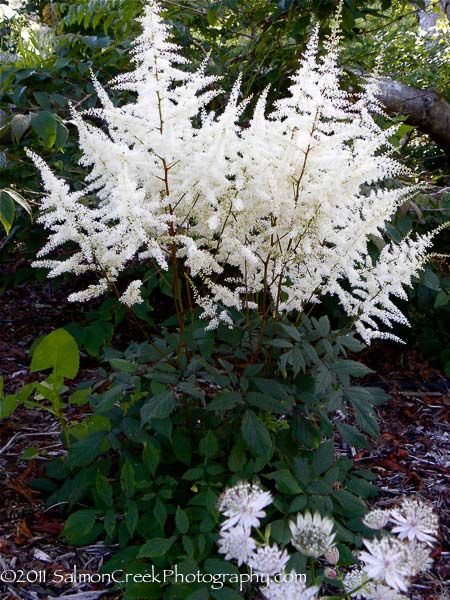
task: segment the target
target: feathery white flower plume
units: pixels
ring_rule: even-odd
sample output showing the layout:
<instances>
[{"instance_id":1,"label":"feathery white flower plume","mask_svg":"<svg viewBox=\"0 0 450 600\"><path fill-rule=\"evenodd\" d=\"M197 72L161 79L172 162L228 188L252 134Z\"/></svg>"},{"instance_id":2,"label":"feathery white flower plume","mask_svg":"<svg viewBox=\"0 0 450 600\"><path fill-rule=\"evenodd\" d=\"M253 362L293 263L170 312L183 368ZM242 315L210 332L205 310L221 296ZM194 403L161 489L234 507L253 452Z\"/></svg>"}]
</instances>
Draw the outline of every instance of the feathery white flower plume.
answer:
<instances>
[{"instance_id":1,"label":"feathery white flower plume","mask_svg":"<svg viewBox=\"0 0 450 600\"><path fill-rule=\"evenodd\" d=\"M433 236L426 235L386 245L375 262L369 257L369 237L382 236L397 208L414 192L414 188L385 186L383 182L406 171L386 152L391 131L383 131L370 113L379 110L372 80L355 103L340 87L339 32L337 21L325 46L325 55L319 55L317 27L313 34L286 96L278 100L272 113L267 114L266 91L258 100L249 127L241 128L238 122L247 102L239 100L240 80L236 83L221 115L208 111L208 104L218 92L211 88L216 79L206 74L204 63L195 71L188 70L179 47L171 42L169 26L163 20L158 2L149 0L139 21L142 29L133 46L134 69L115 78L115 88L133 92L133 101L115 107L98 81L93 82L103 107L72 116L78 128L82 165L89 170L83 192L72 192L34 153L28 153L42 173L46 194L39 219L50 235L35 264L49 269L49 275L91 273L101 281L71 296L71 300L86 300L103 294L135 260L154 261L162 270L178 258L190 275L203 283L193 295L212 329L222 322L232 326L230 309L257 308L255 297L263 295L277 313L299 311L328 293L337 296L347 314L354 318L357 331L367 343L377 337L398 338L388 330L395 324L407 321L391 298L405 298L405 289L423 265ZM43 258L68 242L78 247L71 256L59 253L58 258ZM103 120L105 128L96 127L87 120L90 115Z\"/></svg>"}]
</instances>

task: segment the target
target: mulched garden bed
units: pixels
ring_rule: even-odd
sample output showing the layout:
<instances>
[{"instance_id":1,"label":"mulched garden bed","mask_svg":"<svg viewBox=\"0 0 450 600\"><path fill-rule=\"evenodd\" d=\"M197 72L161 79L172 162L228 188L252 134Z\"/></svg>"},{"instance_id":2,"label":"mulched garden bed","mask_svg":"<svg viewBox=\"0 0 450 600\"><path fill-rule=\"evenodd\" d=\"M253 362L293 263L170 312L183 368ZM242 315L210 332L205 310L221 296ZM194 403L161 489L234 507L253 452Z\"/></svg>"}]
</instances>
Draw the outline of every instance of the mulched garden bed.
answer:
<instances>
[{"instance_id":1,"label":"mulched garden bed","mask_svg":"<svg viewBox=\"0 0 450 600\"><path fill-rule=\"evenodd\" d=\"M357 464L372 469L378 476L377 484L382 491L375 505L386 507L397 501L401 494L419 494L432 502L441 519L441 537L434 553L435 563L433 571L413 586L411 600L442 600L450 598L450 382L438 371L431 368L414 352L395 345L376 344L362 359L379 373L371 378L371 383L382 385L391 396L390 401L379 409L381 440L369 450L360 452L354 458ZM97 573L114 548L105 548L101 543L78 549L64 544L60 537L64 522L57 507L45 508L41 495L30 488L30 480L41 473L46 460L54 458L64 452L59 436L58 427L49 414L21 409L0 425L0 570L46 571L68 575L76 565L78 572ZM0 371L5 379L7 389L13 390L28 380L28 348L37 337L76 318L78 306L64 304L66 293L47 285L24 285L1 294ZM102 586L38 581L18 584L0 584L0 599L26 599L57 598L77 600L94 600L99 597L116 598ZM30 446L39 450L39 457L26 461L21 454ZM94 370L88 363L82 374L84 378L91 378Z\"/></svg>"}]
</instances>

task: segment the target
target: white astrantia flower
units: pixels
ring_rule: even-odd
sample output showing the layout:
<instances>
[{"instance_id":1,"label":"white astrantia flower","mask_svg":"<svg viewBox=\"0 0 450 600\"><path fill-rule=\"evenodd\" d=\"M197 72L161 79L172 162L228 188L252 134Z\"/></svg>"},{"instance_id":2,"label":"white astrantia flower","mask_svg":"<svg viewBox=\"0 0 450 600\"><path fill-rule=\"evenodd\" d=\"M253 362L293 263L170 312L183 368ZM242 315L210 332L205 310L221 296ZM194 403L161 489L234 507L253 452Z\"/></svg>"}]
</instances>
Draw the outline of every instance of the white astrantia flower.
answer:
<instances>
[{"instance_id":1,"label":"white astrantia flower","mask_svg":"<svg viewBox=\"0 0 450 600\"><path fill-rule=\"evenodd\" d=\"M345 592L357 600L359 600L367 597L368 593L373 587L373 583L369 579L367 573L361 568L357 567L355 568L345 574L343 581Z\"/></svg>"},{"instance_id":2,"label":"white astrantia flower","mask_svg":"<svg viewBox=\"0 0 450 600\"><path fill-rule=\"evenodd\" d=\"M28 153L41 172L46 195L41 203L39 221L49 231L48 241L40 251L35 265L49 270L49 276L87 273L120 287L119 276L137 261L153 261L160 269L167 270L171 261L180 261L210 330L223 322L232 327L231 309L255 308L262 294L275 313L300 312L326 295L336 296L366 343L377 337L397 338L388 330L395 324L407 321L392 299L406 297L405 289L423 266L434 234L417 235L385 246L376 260L369 255L369 239L382 236L390 219L416 189L385 184L406 170L389 155L389 139L393 131L381 129L371 115L380 110L374 81L369 81L356 102L341 89L342 70L339 59L339 31L336 23L326 43L324 55L319 52L316 28L286 94L268 115L267 91L259 98L248 126L241 127L238 122L248 102L239 100L240 80L236 84L221 115L207 109L217 92L216 78L206 74L206 63L193 71L172 40L156 0L147 0L140 22L141 30L132 49L133 69L113 79L112 87L129 91L131 100L117 107L97 80L92 81L102 107L81 114L73 111L72 122L78 127L82 166L89 171L83 191L71 191L36 154ZM70 298L82 302L105 293L110 287L95 283ZM61 246L76 247L73 252L52 253ZM85 117L94 116L103 122L101 128Z\"/></svg>"},{"instance_id":3,"label":"white astrantia flower","mask_svg":"<svg viewBox=\"0 0 450 600\"><path fill-rule=\"evenodd\" d=\"M265 598L268 600L316 600L319 589L319 586L312 586L308 587L297 577L295 572L293 570L290 574L286 573L275 579L277 580L270 580L267 586L262 590Z\"/></svg>"},{"instance_id":4,"label":"white astrantia flower","mask_svg":"<svg viewBox=\"0 0 450 600\"><path fill-rule=\"evenodd\" d=\"M281 551L275 543L273 546L261 546L251 555L248 561L248 565L256 572L268 576L274 576L282 573L284 570L289 560L290 556L286 550Z\"/></svg>"},{"instance_id":5,"label":"white astrantia flower","mask_svg":"<svg viewBox=\"0 0 450 600\"><path fill-rule=\"evenodd\" d=\"M390 517L390 511L381 509L374 509L365 515L363 519L363 524L367 527L375 530L384 528L388 524Z\"/></svg>"},{"instance_id":6,"label":"white astrantia flower","mask_svg":"<svg viewBox=\"0 0 450 600\"><path fill-rule=\"evenodd\" d=\"M238 525L226 531L221 531L218 543L219 548L218 550L220 554L225 554L225 560L236 560L238 565L239 566L247 562L256 547L256 543L253 539L249 530L241 525Z\"/></svg>"},{"instance_id":7,"label":"white astrantia flower","mask_svg":"<svg viewBox=\"0 0 450 600\"><path fill-rule=\"evenodd\" d=\"M419 543L416 541L411 541L407 547L408 557L407 562L412 578L430 569L434 561L431 556L431 551L427 545Z\"/></svg>"},{"instance_id":8,"label":"white astrantia flower","mask_svg":"<svg viewBox=\"0 0 450 600\"><path fill-rule=\"evenodd\" d=\"M325 554L331 550L334 545L335 532L333 532L334 524L333 520L328 517L322 517L318 512L313 515L307 511L304 515L298 514L296 520L289 524L292 538L291 539L293 546L303 554L309 556L317 558Z\"/></svg>"},{"instance_id":9,"label":"white astrantia flower","mask_svg":"<svg viewBox=\"0 0 450 600\"><path fill-rule=\"evenodd\" d=\"M239 524L249 529L253 527L258 527L261 519L267 515L263 509L271 504L273 499L270 493L264 490L257 484L250 484L246 482L242 482L233 487L226 489L219 499L219 511L227 518L222 525L222 531Z\"/></svg>"},{"instance_id":10,"label":"white astrantia flower","mask_svg":"<svg viewBox=\"0 0 450 600\"><path fill-rule=\"evenodd\" d=\"M359 558L364 564L364 569L369 578L377 582L384 582L390 587L398 591L407 591L408 587L408 579L411 575L408 563L408 555L406 545L393 536L386 536L381 539L367 540L362 540L368 551L360 551Z\"/></svg>"},{"instance_id":11,"label":"white astrantia flower","mask_svg":"<svg viewBox=\"0 0 450 600\"><path fill-rule=\"evenodd\" d=\"M411 498L405 497L399 508L391 510L391 521L394 525L392 532L398 535L401 540L406 539L410 541L416 540L432 546L435 541L438 533L439 523L438 518L430 505L418 498Z\"/></svg>"},{"instance_id":12,"label":"white astrantia flower","mask_svg":"<svg viewBox=\"0 0 450 600\"><path fill-rule=\"evenodd\" d=\"M324 554L325 560L331 564L337 564L339 561L340 554L338 549L337 546L333 546Z\"/></svg>"},{"instance_id":13,"label":"white astrantia flower","mask_svg":"<svg viewBox=\"0 0 450 600\"><path fill-rule=\"evenodd\" d=\"M381 584L377 584L370 587L368 593L363 597L367 600L408 600L408 597L401 593L385 585Z\"/></svg>"},{"instance_id":14,"label":"white astrantia flower","mask_svg":"<svg viewBox=\"0 0 450 600\"><path fill-rule=\"evenodd\" d=\"M120 298L121 302L130 307L136 304L142 303L143 301L141 294L142 281L138 280L134 280L136 281L131 282L126 290Z\"/></svg>"}]
</instances>

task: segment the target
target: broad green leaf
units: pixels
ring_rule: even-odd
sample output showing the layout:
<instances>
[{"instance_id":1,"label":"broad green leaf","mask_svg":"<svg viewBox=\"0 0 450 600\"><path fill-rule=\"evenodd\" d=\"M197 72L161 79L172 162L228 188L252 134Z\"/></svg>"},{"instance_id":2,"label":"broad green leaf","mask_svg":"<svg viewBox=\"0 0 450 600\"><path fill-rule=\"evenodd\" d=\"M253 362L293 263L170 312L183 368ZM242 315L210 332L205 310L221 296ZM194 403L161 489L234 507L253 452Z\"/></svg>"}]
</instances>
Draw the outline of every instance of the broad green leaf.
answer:
<instances>
[{"instance_id":1,"label":"broad green leaf","mask_svg":"<svg viewBox=\"0 0 450 600\"><path fill-rule=\"evenodd\" d=\"M160 449L156 448L149 444L145 444L143 451L142 458L145 465L153 476L155 475L158 466L160 461Z\"/></svg>"},{"instance_id":2,"label":"broad green leaf","mask_svg":"<svg viewBox=\"0 0 450 600\"><path fill-rule=\"evenodd\" d=\"M345 423L337 422L337 428L344 441L348 443L351 446L357 448L368 448L369 444L367 439L365 435L361 434L357 429L352 426Z\"/></svg>"},{"instance_id":3,"label":"broad green leaf","mask_svg":"<svg viewBox=\"0 0 450 600\"><path fill-rule=\"evenodd\" d=\"M0 193L0 221L7 235L10 233L11 228L14 221L15 213L15 203L11 198L3 189Z\"/></svg>"},{"instance_id":4,"label":"broad green leaf","mask_svg":"<svg viewBox=\"0 0 450 600\"><path fill-rule=\"evenodd\" d=\"M56 115L49 111L41 111L31 118L31 127L41 139L46 147L50 148L55 144L57 136L58 126L58 120Z\"/></svg>"},{"instance_id":5,"label":"broad green leaf","mask_svg":"<svg viewBox=\"0 0 450 600\"><path fill-rule=\"evenodd\" d=\"M179 507L178 506L175 516L175 523L179 532L182 534L186 534L189 529L189 519L185 511Z\"/></svg>"},{"instance_id":6,"label":"broad green leaf","mask_svg":"<svg viewBox=\"0 0 450 600\"><path fill-rule=\"evenodd\" d=\"M162 419L168 417L173 411L176 405L176 400L172 391L166 391L161 394L149 398L141 409L141 418L143 423L147 423L152 419Z\"/></svg>"},{"instance_id":7,"label":"broad green leaf","mask_svg":"<svg viewBox=\"0 0 450 600\"><path fill-rule=\"evenodd\" d=\"M56 126L56 135L54 145L56 149L62 148L65 144L69 136L69 132L66 126L58 118Z\"/></svg>"},{"instance_id":8,"label":"broad green leaf","mask_svg":"<svg viewBox=\"0 0 450 600\"><path fill-rule=\"evenodd\" d=\"M367 512L367 507L358 497L351 493L346 490L337 490L330 492L333 499L337 501L342 508L345 516L351 518L362 516Z\"/></svg>"},{"instance_id":9,"label":"broad green leaf","mask_svg":"<svg viewBox=\"0 0 450 600\"><path fill-rule=\"evenodd\" d=\"M120 358L112 358L108 360L110 364L113 369L120 372L131 373L135 372L139 366L137 364Z\"/></svg>"},{"instance_id":10,"label":"broad green leaf","mask_svg":"<svg viewBox=\"0 0 450 600\"><path fill-rule=\"evenodd\" d=\"M165 505L163 501L159 498L157 498L155 504L154 511L153 509L153 514L157 522L160 526L163 529L167 519L167 510Z\"/></svg>"},{"instance_id":11,"label":"broad green leaf","mask_svg":"<svg viewBox=\"0 0 450 600\"><path fill-rule=\"evenodd\" d=\"M135 470L132 464L126 460L122 466L120 474L121 487L126 496L129 497L133 496L135 489L136 485L135 474Z\"/></svg>"},{"instance_id":12,"label":"broad green leaf","mask_svg":"<svg viewBox=\"0 0 450 600\"><path fill-rule=\"evenodd\" d=\"M112 537L114 533L117 519L115 512L111 509L106 512L104 518L104 528L108 536Z\"/></svg>"},{"instance_id":13,"label":"broad green leaf","mask_svg":"<svg viewBox=\"0 0 450 600\"><path fill-rule=\"evenodd\" d=\"M218 443L217 438L212 431L208 431L208 433L200 440L199 447L199 453L206 458L209 458L217 454L219 447Z\"/></svg>"},{"instance_id":14,"label":"broad green leaf","mask_svg":"<svg viewBox=\"0 0 450 600\"><path fill-rule=\"evenodd\" d=\"M60 376L67 378L72 379L77 375L79 367L79 352L78 347L73 337L65 329L57 329L40 340L34 349L31 364L30 371L33 372L44 370L51 368L54 374Z\"/></svg>"},{"instance_id":15,"label":"broad green leaf","mask_svg":"<svg viewBox=\"0 0 450 600\"><path fill-rule=\"evenodd\" d=\"M14 202L23 208L30 216L32 215L31 208L29 204L25 198L20 194L14 190L9 188L1 189L2 196L4 194L10 198Z\"/></svg>"},{"instance_id":16,"label":"broad green leaf","mask_svg":"<svg viewBox=\"0 0 450 600\"><path fill-rule=\"evenodd\" d=\"M63 536L67 539L69 543L77 544L88 534L92 531L95 523L97 514L95 510L87 509L78 511L70 515L65 524L63 532Z\"/></svg>"},{"instance_id":17,"label":"broad green leaf","mask_svg":"<svg viewBox=\"0 0 450 600\"><path fill-rule=\"evenodd\" d=\"M210 403L206 406L206 410L208 411L225 412L234 408L241 400L241 395L239 392L231 391L227 392L225 391L217 394Z\"/></svg>"},{"instance_id":18,"label":"broad green leaf","mask_svg":"<svg viewBox=\"0 0 450 600\"><path fill-rule=\"evenodd\" d=\"M173 536L169 538L154 538L148 541L143 545L141 547L137 556L139 558L154 558L158 557L163 556L168 552L175 541L177 537Z\"/></svg>"},{"instance_id":19,"label":"broad green leaf","mask_svg":"<svg viewBox=\"0 0 450 600\"><path fill-rule=\"evenodd\" d=\"M96 478L96 484L95 488L97 493L106 506L112 506L112 500L113 496L112 489L111 485L109 483L107 478L98 471Z\"/></svg>"},{"instance_id":20,"label":"broad green leaf","mask_svg":"<svg viewBox=\"0 0 450 600\"><path fill-rule=\"evenodd\" d=\"M16 395L8 395L5 397L0 399L0 419L4 419L10 416L15 411L19 404L19 400Z\"/></svg>"},{"instance_id":21,"label":"broad green leaf","mask_svg":"<svg viewBox=\"0 0 450 600\"><path fill-rule=\"evenodd\" d=\"M334 446L332 441L328 441L321 444L314 452L312 460L312 466L314 473L316 477L320 475L329 469L333 465L334 459Z\"/></svg>"},{"instance_id":22,"label":"broad green leaf","mask_svg":"<svg viewBox=\"0 0 450 600\"><path fill-rule=\"evenodd\" d=\"M232 472L241 472L246 462L246 455L244 449L241 444L236 444L233 448L229 456L228 461L228 466Z\"/></svg>"},{"instance_id":23,"label":"broad green leaf","mask_svg":"<svg viewBox=\"0 0 450 600\"><path fill-rule=\"evenodd\" d=\"M139 518L138 509L136 502L132 500L128 500L125 505L125 523L130 535L133 536L138 523Z\"/></svg>"},{"instance_id":24,"label":"broad green leaf","mask_svg":"<svg viewBox=\"0 0 450 600\"><path fill-rule=\"evenodd\" d=\"M355 377L362 377L366 375L375 372L366 366L359 362L347 359L342 359L335 362L332 368L339 374L347 375Z\"/></svg>"},{"instance_id":25,"label":"broad green leaf","mask_svg":"<svg viewBox=\"0 0 450 600\"><path fill-rule=\"evenodd\" d=\"M173 441L172 445L174 453L177 459L181 462L187 465L190 465L192 456L192 445L191 438L186 434L179 430L176 430L173 434Z\"/></svg>"},{"instance_id":26,"label":"broad green leaf","mask_svg":"<svg viewBox=\"0 0 450 600\"><path fill-rule=\"evenodd\" d=\"M294 476L286 469L282 469L275 472L269 473L266 477L275 481L277 489L283 494L294 495L302 493L302 490Z\"/></svg>"},{"instance_id":27,"label":"broad green leaf","mask_svg":"<svg viewBox=\"0 0 450 600\"><path fill-rule=\"evenodd\" d=\"M281 400L260 392L248 392L245 396L246 400L252 405L263 410L277 414L287 414L292 411L293 403L291 398Z\"/></svg>"},{"instance_id":28,"label":"broad green leaf","mask_svg":"<svg viewBox=\"0 0 450 600\"><path fill-rule=\"evenodd\" d=\"M67 461L68 466L73 467L82 467L88 465L96 459L101 453L107 435L105 431L95 431L78 441L72 444Z\"/></svg>"},{"instance_id":29,"label":"broad green leaf","mask_svg":"<svg viewBox=\"0 0 450 600\"><path fill-rule=\"evenodd\" d=\"M270 434L265 424L261 422L252 410L247 410L242 420L241 429L242 436L247 445L254 455L263 457L267 459L270 456L272 448L272 443Z\"/></svg>"},{"instance_id":30,"label":"broad green leaf","mask_svg":"<svg viewBox=\"0 0 450 600\"><path fill-rule=\"evenodd\" d=\"M31 120L31 116L27 115L17 114L12 118L11 123L11 136L14 143L18 144L26 131L30 126Z\"/></svg>"}]
</instances>

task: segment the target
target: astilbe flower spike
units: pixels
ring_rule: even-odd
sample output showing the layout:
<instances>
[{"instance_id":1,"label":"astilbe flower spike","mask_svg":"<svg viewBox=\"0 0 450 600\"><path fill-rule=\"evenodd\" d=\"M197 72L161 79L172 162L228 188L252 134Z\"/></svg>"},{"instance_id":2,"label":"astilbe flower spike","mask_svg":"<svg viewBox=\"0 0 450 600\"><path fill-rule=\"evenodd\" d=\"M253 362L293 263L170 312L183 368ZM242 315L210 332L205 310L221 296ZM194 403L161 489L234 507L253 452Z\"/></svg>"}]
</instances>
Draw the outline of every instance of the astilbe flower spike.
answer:
<instances>
[{"instance_id":1,"label":"astilbe flower spike","mask_svg":"<svg viewBox=\"0 0 450 600\"><path fill-rule=\"evenodd\" d=\"M256 308L258 295L278 313L302 310L325 294L336 295L364 340L395 335L379 331L407 321L391 299L405 296L405 288L423 265L433 236L425 235L385 245L376 261L369 257L368 242L373 235L380 239L395 211L415 190L410 187L386 187L383 182L405 171L386 151L391 130L381 130L371 115L380 109L373 80L354 103L340 87L341 70L338 63L339 31L337 23L325 44L325 56L319 56L317 28L313 33L301 63L292 79L287 97L278 100L270 113L267 108L265 92L257 101L249 127L243 128L237 124L246 102L240 102L238 80L221 115L208 111L208 105L217 92L214 78L205 73L206 64L191 72L164 22L156 0L149 0L140 22L142 30L133 48L134 69L115 78L113 86L133 93L135 99L116 107L98 81L93 81L102 107L81 114L73 111L73 122L78 126L82 165L89 171L84 192L71 192L69 186L54 176L39 157L29 153L41 171L47 195L42 204L39 220L49 231L49 240L39 253L36 265L49 269L49 275L92 273L98 281L68 299L82 301L104 294L112 285L120 287L119 276L134 260L151 261L164 271L172 259L180 260L194 289L194 295L212 329L222 320L231 325L230 309ZM122 301L129 305L142 301L138 279L122 294ZM47 258L52 251L70 241L78 248L69 258ZM92 124L92 117L103 120L104 130Z\"/></svg>"}]
</instances>

